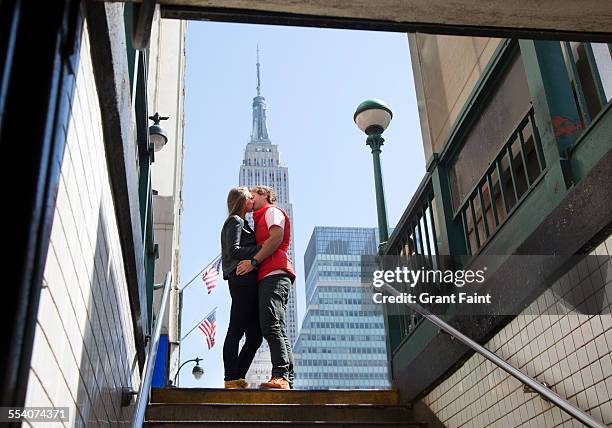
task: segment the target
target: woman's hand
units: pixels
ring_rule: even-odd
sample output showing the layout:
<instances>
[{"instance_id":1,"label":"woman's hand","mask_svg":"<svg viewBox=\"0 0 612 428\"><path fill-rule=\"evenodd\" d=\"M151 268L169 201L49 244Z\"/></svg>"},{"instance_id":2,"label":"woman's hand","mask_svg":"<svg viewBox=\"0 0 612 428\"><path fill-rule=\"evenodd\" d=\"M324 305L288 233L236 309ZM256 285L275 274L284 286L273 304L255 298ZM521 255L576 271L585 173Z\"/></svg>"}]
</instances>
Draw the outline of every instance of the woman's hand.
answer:
<instances>
[{"instance_id":1,"label":"woman's hand","mask_svg":"<svg viewBox=\"0 0 612 428\"><path fill-rule=\"evenodd\" d=\"M243 275L248 273L255 269L256 268L252 265L250 260L243 260L239 262L239 263L236 270L236 275Z\"/></svg>"}]
</instances>

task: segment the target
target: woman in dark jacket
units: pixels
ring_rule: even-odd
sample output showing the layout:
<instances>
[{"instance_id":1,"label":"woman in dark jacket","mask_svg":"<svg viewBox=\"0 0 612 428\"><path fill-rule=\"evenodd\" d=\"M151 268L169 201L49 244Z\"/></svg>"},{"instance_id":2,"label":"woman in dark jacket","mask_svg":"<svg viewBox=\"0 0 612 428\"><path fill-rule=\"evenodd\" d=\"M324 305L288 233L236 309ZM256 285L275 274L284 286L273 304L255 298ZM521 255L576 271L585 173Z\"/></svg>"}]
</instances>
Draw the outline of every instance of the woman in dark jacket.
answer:
<instances>
[{"instance_id":1,"label":"woman in dark jacket","mask_svg":"<svg viewBox=\"0 0 612 428\"><path fill-rule=\"evenodd\" d=\"M256 353L262 342L262 333L260 328L258 310L257 270L253 270L247 274L238 276L235 271L239 261L244 260L250 260L258 251L260 247L256 245L255 233L245 219L245 213L253 211L253 197L247 187L238 187L230 190L227 200L229 215L223 226L221 234L222 260L223 278L228 280L230 293L232 301L229 327L224 343L223 354L225 373L225 388L246 388L248 384L245 379L248 370ZM238 354L239 343L243 335L246 335L246 341Z\"/></svg>"}]
</instances>

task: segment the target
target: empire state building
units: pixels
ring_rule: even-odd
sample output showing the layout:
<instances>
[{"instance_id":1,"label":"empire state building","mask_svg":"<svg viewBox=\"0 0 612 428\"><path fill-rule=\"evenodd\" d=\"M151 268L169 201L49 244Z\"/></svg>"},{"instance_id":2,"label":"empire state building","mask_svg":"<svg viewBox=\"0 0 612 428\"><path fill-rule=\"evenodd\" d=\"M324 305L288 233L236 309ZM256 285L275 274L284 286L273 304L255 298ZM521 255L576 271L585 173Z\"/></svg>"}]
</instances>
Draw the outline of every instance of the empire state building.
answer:
<instances>
[{"instance_id":1,"label":"empire state building","mask_svg":"<svg viewBox=\"0 0 612 428\"><path fill-rule=\"evenodd\" d=\"M294 225L289 193L289 185L288 168L281 165L279 147L272 143L269 136L267 127L265 98L261 95L261 82L259 56L259 50L257 56L257 94L253 99L252 107L253 111L251 138L245 149L243 162L240 168L239 179L239 185L249 187L257 185L263 185L271 187L275 190L277 198L276 205L285 211L291 220L291 240L288 254L295 266L294 239ZM249 371L246 379L253 388L270 378L272 368L268 346L265 340L257 353ZM292 345L294 344L297 336L297 307L295 282L291 287L288 299L287 316L287 333Z\"/></svg>"}]
</instances>

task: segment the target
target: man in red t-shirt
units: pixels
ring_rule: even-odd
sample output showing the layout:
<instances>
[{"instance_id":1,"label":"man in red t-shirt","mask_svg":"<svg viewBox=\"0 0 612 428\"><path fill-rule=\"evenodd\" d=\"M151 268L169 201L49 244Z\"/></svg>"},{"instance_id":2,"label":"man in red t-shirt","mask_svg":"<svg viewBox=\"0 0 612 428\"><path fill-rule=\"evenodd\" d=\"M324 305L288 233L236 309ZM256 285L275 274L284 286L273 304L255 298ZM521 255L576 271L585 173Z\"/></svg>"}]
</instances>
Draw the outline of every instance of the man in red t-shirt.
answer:
<instances>
[{"instance_id":1,"label":"man in red t-shirt","mask_svg":"<svg viewBox=\"0 0 612 428\"><path fill-rule=\"evenodd\" d=\"M291 228L290 219L283 210L275 206L276 199L274 190L266 186L257 186L250 189L254 199L254 211L255 233L257 244L262 246L257 254L250 260L244 260L239 263L236 273L240 275L258 268L258 296L259 316L262 333L269 345L272 363L272 375L270 380L261 384L261 388L289 389L293 387L294 374L292 346L287 334L286 321L286 311L290 288L296 277L292 262L287 255L290 242Z\"/></svg>"}]
</instances>

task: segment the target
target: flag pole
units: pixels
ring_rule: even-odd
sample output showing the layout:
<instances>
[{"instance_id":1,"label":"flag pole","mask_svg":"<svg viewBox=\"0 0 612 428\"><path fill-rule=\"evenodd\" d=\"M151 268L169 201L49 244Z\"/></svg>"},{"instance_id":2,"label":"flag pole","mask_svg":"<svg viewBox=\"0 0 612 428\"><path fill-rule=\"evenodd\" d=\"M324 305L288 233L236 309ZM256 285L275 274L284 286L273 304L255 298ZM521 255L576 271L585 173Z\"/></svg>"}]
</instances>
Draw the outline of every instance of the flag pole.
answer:
<instances>
[{"instance_id":1,"label":"flag pole","mask_svg":"<svg viewBox=\"0 0 612 428\"><path fill-rule=\"evenodd\" d=\"M209 263L205 265L205 267L188 282L182 287L179 288L180 293L181 292L190 285L208 268L220 257L221 257L221 253L220 253L212 259Z\"/></svg>"},{"instance_id":2,"label":"flag pole","mask_svg":"<svg viewBox=\"0 0 612 428\"><path fill-rule=\"evenodd\" d=\"M204 317L187 333L180 339L180 343L181 342L192 332L211 314L219 307L216 307L212 310Z\"/></svg>"}]
</instances>

